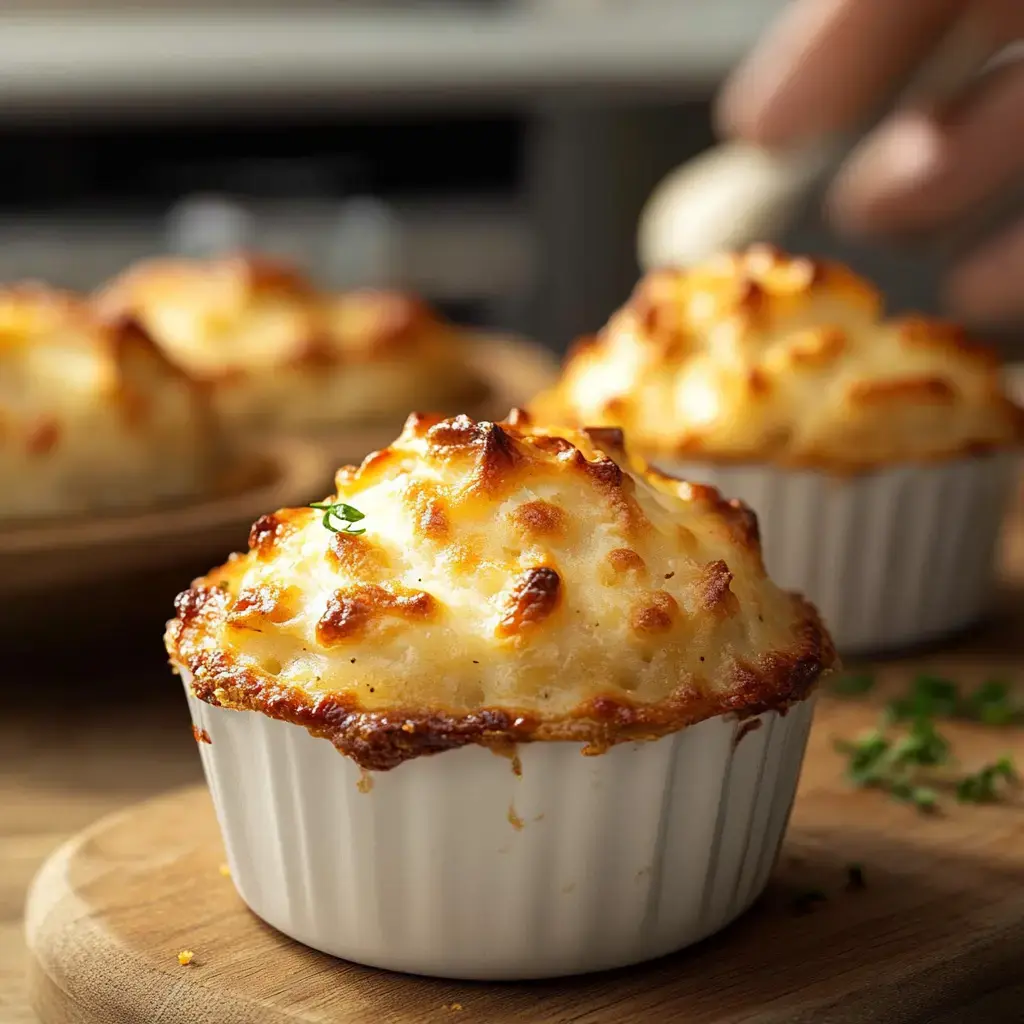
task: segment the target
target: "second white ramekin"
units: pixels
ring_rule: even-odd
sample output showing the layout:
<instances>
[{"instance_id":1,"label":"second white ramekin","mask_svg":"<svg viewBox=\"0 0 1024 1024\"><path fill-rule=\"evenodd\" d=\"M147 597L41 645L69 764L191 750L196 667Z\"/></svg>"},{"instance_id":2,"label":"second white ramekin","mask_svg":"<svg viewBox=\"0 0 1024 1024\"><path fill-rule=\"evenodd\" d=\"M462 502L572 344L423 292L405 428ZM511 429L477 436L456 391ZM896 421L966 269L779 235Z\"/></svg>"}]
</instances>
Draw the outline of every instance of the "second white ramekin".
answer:
<instances>
[{"instance_id":1,"label":"second white ramekin","mask_svg":"<svg viewBox=\"0 0 1024 1024\"><path fill-rule=\"evenodd\" d=\"M193 724L211 741L199 743L235 886L251 910L274 927L309 946L359 963L406 972L464 979L527 979L597 971L658 957L712 935L747 909L763 890L776 859L793 802L813 710L814 696L781 715L772 711L746 723L720 716L653 742L624 744L597 756L582 756L579 744L546 741L519 745L517 762L476 745L420 758L383 773L365 773L324 739L313 738L302 728L264 716L209 706L188 694Z\"/></svg>"},{"instance_id":2,"label":"second white ramekin","mask_svg":"<svg viewBox=\"0 0 1024 1024\"><path fill-rule=\"evenodd\" d=\"M894 650L942 638L976 623L988 611L994 595L996 543L1019 468L1017 453L1002 453L926 464L908 464L850 476L756 465L726 465L656 459L653 464L671 476L715 486L727 497L743 499L758 515L765 562L770 577L783 588L800 592L815 604L841 653L860 654Z\"/></svg>"}]
</instances>

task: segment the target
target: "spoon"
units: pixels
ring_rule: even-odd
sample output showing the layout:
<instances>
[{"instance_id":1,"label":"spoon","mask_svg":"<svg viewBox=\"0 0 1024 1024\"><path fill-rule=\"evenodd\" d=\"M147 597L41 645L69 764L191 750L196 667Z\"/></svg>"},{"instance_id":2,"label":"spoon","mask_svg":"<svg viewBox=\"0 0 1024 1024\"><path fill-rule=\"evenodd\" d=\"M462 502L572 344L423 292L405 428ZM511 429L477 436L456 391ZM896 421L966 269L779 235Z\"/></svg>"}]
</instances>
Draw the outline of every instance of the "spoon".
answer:
<instances>
[{"instance_id":1,"label":"spoon","mask_svg":"<svg viewBox=\"0 0 1024 1024\"><path fill-rule=\"evenodd\" d=\"M729 142L715 146L671 172L654 191L641 213L638 232L638 257L642 269L693 264L717 252L738 249L755 242L775 240L790 225L816 183L854 146L856 136L827 137L787 150L770 151L745 142ZM955 97L992 56L992 47L982 26L974 19L963 19L946 37L903 92L903 102L931 106L943 105Z\"/></svg>"}]
</instances>

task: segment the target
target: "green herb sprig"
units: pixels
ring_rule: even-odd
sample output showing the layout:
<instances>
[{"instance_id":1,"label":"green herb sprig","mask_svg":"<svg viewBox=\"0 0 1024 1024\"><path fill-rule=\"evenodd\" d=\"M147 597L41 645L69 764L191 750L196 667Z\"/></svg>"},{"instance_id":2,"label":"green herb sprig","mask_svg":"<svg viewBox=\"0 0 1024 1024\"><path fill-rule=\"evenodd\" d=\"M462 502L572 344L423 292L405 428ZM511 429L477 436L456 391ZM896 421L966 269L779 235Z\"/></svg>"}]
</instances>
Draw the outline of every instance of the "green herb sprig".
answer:
<instances>
[{"instance_id":1,"label":"green herb sprig","mask_svg":"<svg viewBox=\"0 0 1024 1024\"><path fill-rule=\"evenodd\" d=\"M961 713L984 724L998 726L1019 723L1024 719L1024 709L1013 693L1008 683L997 680L990 680L983 683L964 699Z\"/></svg>"},{"instance_id":2,"label":"green herb sprig","mask_svg":"<svg viewBox=\"0 0 1024 1024\"><path fill-rule=\"evenodd\" d=\"M860 788L879 788L896 799L911 804L924 813L937 810L938 795L932 787L922 784L919 779L920 768L931 768L946 764L950 759L949 742L939 734L930 719L917 719L906 734L893 738L878 729L872 730L853 741L837 741L836 748L848 757L847 775L851 783Z\"/></svg>"},{"instance_id":3,"label":"green herb sprig","mask_svg":"<svg viewBox=\"0 0 1024 1024\"><path fill-rule=\"evenodd\" d=\"M323 513L322 524L325 528L333 533L343 533L356 536L366 533L365 528L353 529L352 524L365 519L365 514L354 507L343 502L329 503L311 503L310 507ZM341 522L341 526L333 525L332 519Z\"/></svg>"},{"instance_id":4,"label":"green herb sprig","mask_svg":"<svg viewBox=\"0 0 1024 1024\"><path fill-rule=\"evenodd\" d=\"M941 769L955 765L949 741L937 730L936 719L964 719L994 726L1010 725L1024 721L1024 708L1007 683L991 679L965 694L954 681L924 673L915 678L906 693L887 703L879 727L854 739L836 741L836 749L847 757L847 778L859 788L876 788L927 813L939 810L939 792L932 783L937 781L953 788L960 803L990 803L999 800L1008 787L1019 785L1021 780L1012 759L1008 756L952 781ZM835 691L844 696L855 696L871 692L875 680L868 674L841 677Z\"/></svg>"},{"instance_id":5,"label":"green herb sprig","mask_svg":"<svg viewBox=\"0 0 1024 1024\"><path fill-rule=\"evenodd\" d=\"M955 718L979 722L988 725L1024 724L1024 702L1017 698L1007 682L996 679L987 680L971 691L964 693L956 682L928 673L922 673L915 677L906 693L890 701L886 707L887 719L893 723L924 717ZM863 696L875 689L875 677L867 672L841 674L832 686L832 692L839 696L851 698Z\"/></svg>"},{"instance_id":6,"label":"green herb sprig","mask_svg":"<svg viewBox=\"0 0 1024 1024\"><path fill-rule=\"evenodd\" d=\"M1001 794L1001 790L1007 786L1019 786L1021 782L1020 777L1010 757L1004 756L992 764L985 766L975 774L966 776L958 782L956 793L957 799L963 803L989 803L997 801Z\"/></svg>"},{"instance_id":7,"label":"green herb sprig","mask_svg":"<svg viewBox=\"0 0 1024 1024\"><path fill-rule=\"evenodd\" d=\"M886 712L891 722L896 722L922 717L957 718L992 725L1007 725L1022 721L1024 710L1006 682L994 679L986 681L972 691L964 693L955 682L928 674L921 674L915 678L906 694L889 702Z\"/></svg>"}]
</instances>

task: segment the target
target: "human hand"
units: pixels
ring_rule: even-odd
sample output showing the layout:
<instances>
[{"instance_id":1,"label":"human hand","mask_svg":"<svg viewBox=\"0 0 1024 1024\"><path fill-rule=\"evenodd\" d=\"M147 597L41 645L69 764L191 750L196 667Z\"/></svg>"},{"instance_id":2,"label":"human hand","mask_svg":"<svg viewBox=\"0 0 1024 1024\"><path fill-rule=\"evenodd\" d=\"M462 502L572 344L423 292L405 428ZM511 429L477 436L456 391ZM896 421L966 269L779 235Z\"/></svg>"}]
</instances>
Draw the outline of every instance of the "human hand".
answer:
<instances>
[{"instance_id":1,"label":"human hand","mask_svg":"<svg viewBox=\"0 0 1024 1024\"><path fill-rule=\"evenodd\" d=\"M769 147L785 147L854 127L894 92L963 18L983 36L993 58L1011 44L1024 41L1024 2L1020 0L796 0L748 61L729 81L719 103L719 118L724 132ZM903 102L856 148L834 182L829 201L830 212L842 229L865 235L916 235L952 226L1024 177L1024 60L1007 59L989 67L959 96L939 109ZM975 320L998 321L1024 317L1024 223L1019 223L989 239L963 259L948 279L948 296L959 312Z\"/></svg>"}]
</instances>

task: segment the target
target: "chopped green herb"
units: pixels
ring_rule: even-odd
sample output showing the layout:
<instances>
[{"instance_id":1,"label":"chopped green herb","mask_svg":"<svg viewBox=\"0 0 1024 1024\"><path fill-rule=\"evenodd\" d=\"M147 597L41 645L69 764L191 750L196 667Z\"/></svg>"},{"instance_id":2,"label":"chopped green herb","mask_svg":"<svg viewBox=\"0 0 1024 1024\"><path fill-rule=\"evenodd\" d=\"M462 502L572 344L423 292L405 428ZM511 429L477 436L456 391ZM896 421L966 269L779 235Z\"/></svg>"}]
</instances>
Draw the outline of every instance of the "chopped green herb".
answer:
<instances>
[{"instance_id":1,"label":"chopped green herb","mask_svg":"<svg viewBox=\"0 0 1024 1024\"><path fill-rule=\"evenodd\" d=\"M948 741L938 733L933 722L928 718L918 718L913 721L907 734L894 742L891 749L892 766L899 768L911 765L931 767L947 763L950 758L950 746Z\"/></svg>"},{"instance_id":2,"label":"chopped green herb","mask_svg":"<svg viewBox=\"0 0 1024 1024\"><path fill-rule=\"evenodd\" d=\"M310 507L319 511L323 512L322 524L325 528L334 533L344 533L354 535L361 535L365 533L365 528L353 529L351 524L363 520L366 516L353 506L340 502L335 503L311 503ZM336 526L332 524L332 519L342 522L343 526Z\"/></svg>"},{"instance_id":3,"label":"chopped green herb","mask_svg":"<svg viewBox=\"0 0 1024 1024\"><path fill-rule=\"evenodd\" d=\"M912 804L924 813L936 810L938 797L934 790L919 783L918 776L922 768L930 768L949 762L949 742L937 732L933 722L926 718L914 720L907 732L892 740L880 730L872 730L853 742L839 741L835 748L848 757L847 776L854 786L882 789L895 799Z\"/></svg>"},{"instance_id":4,"label":"chopped green herb","mask_svg":"<svg viewBox=\"0 0 1024 1024\"><path fill-rule=\"evenodd\" d=\"M968 696L964 702L963 711L964 715L988 725L1003 725L1010 724L1020 718L1021 708L1012 693L1009 684L998 680L989 680L984 682Z\"/></svg>"},{"instance_id":5,"label":"chopped green herb","mask_svg":"<svg viewBox=\"0 0 1024 1024\"><path fill-rule=\"evenodd\" d=\"M928 673L923 673L915 677L906 693L890 701L886 707L886 719L891 724L921 718L963 718L989 725L1005 725L1024 722L1024 701L1016 697L1011 686L1007 682L995 679L985 681L973 691L965 695L954 681ZM870 672L844 673L832 685L832 692L842 697L856 697L865 695L875 688L875 678Z\"/></svg>"},{"instance_id":6,"label":"chopped green herb","mask_svg":"<svg viewBox=\"0 0 1024 1024\"><path fill-rule=\"evenodd\" d=\"M870 673L847 673L840 676L833 684L832 688L834 693L841 696L858 696L868 693L874 688L875 680Z\"/></svg>"},{"instance_id":7,"label":"chopped green herb","mask_svg":"<svg viewBox=\"0 0 1024 1024\"><path fill-rule=\"evenodd\" d=\"M937 810L938 800L938 793L929 786L916 785L906 779L896 779L888 787L888 791L891 796L899 801L911 804L923 813L930 813Z\"/></svg>"},{"instance_id":8,"label":"chopped green herb","mask_svg":"<svg viewBox=\"0 0 1024 1024\"><path fill-rule=\"evenodd\" d=\"M939 794L929 781L945 786L954 784L954 779L934 773L934 769L954 764L948 740L936 729L936 718L962 718L997 727L1024 721L1024 706L1008 683L993 678L965 695L952 680L923 673L914 679L908 691L888 704L879 727L851 741L838 741L835 748L847 757L847 775L853 786L879 788L895 799L911 804L924 813L938 810ZM963 803L986 803L998 800L1008 786L1020 784L1020 778L1011 758L1005 757L955 781L956 799ZM859 681L845 688L848 693L866 684Z\"/></svg>"},{"instance_id":9,"label":"chopped green herb","mask_svg":"<svg viewBox=\"0 0 1024 1024\"><path fill-rule=\"evenodd\" d=\"M793 909L796 914L806 914L811 912L815 906L821 903L826 902L828 898L826 894L820 890L814 889L800 893L794 897L793 904Z\"/></svg>"},{"instance_id":10,"label":"chopped green herb","mask_svg":"<svg viewBox=\"0 0 1024 1024\"><path fill-rule=\"evenodd\" d=\"M988 803L996 801L1000 795L1001 783L1005 785L1020 785L1020 777L1010 757L1004 756L994 763L984 767L974 774L966 776L958 782L956 794L958 801L964 803Z\"/></svg>"},{"instance_id":11,"label":"chopped green herb","mask_svg":"<svg viewBox=\"0 0 1024 1024\"><path fill-rule=\"evenodd\" d=\"M919 676L914 680L908 693L889 702L886 715L891 723L924 717L966 718L990 725L1005 725L1021 720L1024 709L1014 695L1009 684L998 680L988 680L964 697L956 683L926 674Z\"/></svg>"},{"instance_id":12,"label":"chopped green herb","mask_svg":"<svg viewBox=\"0 0 1024 1024\"><path fill-rule=\"evenodd\" d=\"M859 786L871 785L884 771L891 745L890 741L878 730L873 730L852 741L838 741L835 746L839 752L848 756L847 774L851 782Z\"/></svg>"},{"instance_id":13,"label":"chopped green herb","mask_svg":"<svg viewBox=\"0 0 1024 1024\"><path fill-rule=\"evenodd\" d=\"M853 891L858 891L866 888L866 880L863 866L857 863L854 863L847 866L847 889Z\"/></svg>"},{"instance_id":14,"label":"chopped green herb","mask_svg":"<svg viewBox=\"0 0 1024 1024\"><path fill-rule=\"evenodd\" d=\"M908 693L889 702L887 709L888 719L893 722L932 717L954 717L960 708L960 695L958 686L949 680L925 674L915 678Z\"/></svg>"}]
</instances>

